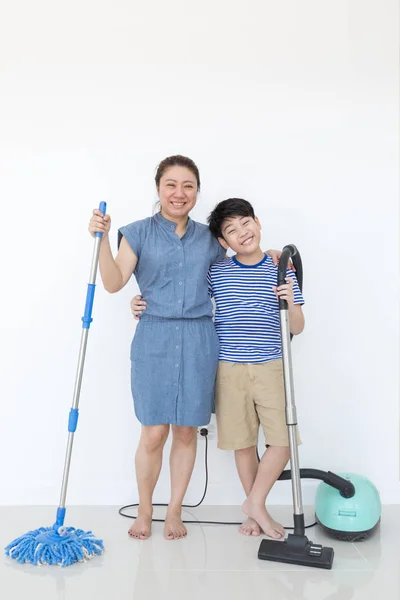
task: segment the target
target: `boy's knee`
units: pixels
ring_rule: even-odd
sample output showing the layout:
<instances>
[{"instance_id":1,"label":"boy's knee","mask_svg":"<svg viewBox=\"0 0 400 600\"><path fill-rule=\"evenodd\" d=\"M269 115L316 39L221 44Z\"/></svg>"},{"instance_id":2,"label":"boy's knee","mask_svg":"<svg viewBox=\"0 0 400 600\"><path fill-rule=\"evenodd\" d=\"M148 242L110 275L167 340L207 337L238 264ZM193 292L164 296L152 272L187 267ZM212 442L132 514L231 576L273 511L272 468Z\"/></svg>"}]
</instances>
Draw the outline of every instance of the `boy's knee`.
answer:
<instances>
[{"instance_id":1,"label":"boy's knee","mask_svg":"<svg viewBox=\"0 0 400 600\"><path fill-rule=\"evenodd\" d=\"M235 452L236 456L252 456L256 454L256 446L252 446L250 447L243 448L239 449L236 449Z\"/></svg>"},{"instance_id":2,"label":"boy's knee","mask_svg":"<svg viewBox=\"0 0 400 600\"><path fill-rule=\"evenodd\" d=\"M288 461L290 457L290 450L289 446L277 445L270 444L272 445L266 445L267 451L270 447L271 449L273 448L275 452L278 451L281 456L286 457Z\"/></svg>"}]
</instances>

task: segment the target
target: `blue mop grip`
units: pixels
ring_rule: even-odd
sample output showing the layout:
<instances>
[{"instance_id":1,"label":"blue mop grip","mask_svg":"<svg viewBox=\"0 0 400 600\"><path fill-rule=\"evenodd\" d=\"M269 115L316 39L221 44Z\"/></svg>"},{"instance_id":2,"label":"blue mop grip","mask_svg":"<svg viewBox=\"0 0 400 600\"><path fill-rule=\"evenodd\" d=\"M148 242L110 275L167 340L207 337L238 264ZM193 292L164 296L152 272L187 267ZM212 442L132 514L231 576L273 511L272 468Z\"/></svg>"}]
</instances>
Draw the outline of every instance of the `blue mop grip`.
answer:
<instances>
[{"instance_id":1,"label":"blue mop grip","mask_svg":"<svg viewBox=\"0 0 400 600\"><path fill-rule=\"evenodd\" d=\"M106 214L106 202L102 201L99 206L99 210L102 212L103 216ZM95 237L97 237L101 238L103 234L100 232L96 232L95 235Z\"/></svg>"},{"instance_id":2,"label":"blue mop grip","mask_svg":"<svg viewBox=\"0 0 400 600\"><path fill-rule=\"evenodd\" d=\"M93 320L91 316L93 306L95 290L95 284L88 284L84 316L82 318L83 325L83 329L89 329L90 325Z\"/></svg>"},{"instance_id":3,"label":"blue mop grip","mask_svg":"<svg viewBox=\"0 0 400 600\"><path fill-rule=\"evenodd\" d=\"M66 512L66 508L60 508L60 506L57 510L56 518L56 522L53 526L53 529L57 530L60 527L64 525L65 516Z\"/></svg>"},{"instance_id":4,"label":"blue mop grip","mask_svg":"<svg viewBox=\"0 0 400 600\"><path fill-rule=\"evenodd\" d=\"M93 305L95 292L95 284L88 284L87 294L86 299L84 315L82 318L83 325L83 329L89 329L90 325L93 320L91 316L92 314ZM102 215L106 214L106 202L102 201L99 205L99 210L104 214ZM100 238L102 237L102 233L96 231L95 236Z\"/></svg>"},{"instance_id":5,"label":"blue mop grip","mask_svg":"<svg viewBox=\"0 0 400 600\"><path fill-rule=\"evenodd\" d=\"M68 432L73 433L76 431L78 422L79 413L78 409L71 408L69 416L68 427Z\"/></svg>"}]
</instances>

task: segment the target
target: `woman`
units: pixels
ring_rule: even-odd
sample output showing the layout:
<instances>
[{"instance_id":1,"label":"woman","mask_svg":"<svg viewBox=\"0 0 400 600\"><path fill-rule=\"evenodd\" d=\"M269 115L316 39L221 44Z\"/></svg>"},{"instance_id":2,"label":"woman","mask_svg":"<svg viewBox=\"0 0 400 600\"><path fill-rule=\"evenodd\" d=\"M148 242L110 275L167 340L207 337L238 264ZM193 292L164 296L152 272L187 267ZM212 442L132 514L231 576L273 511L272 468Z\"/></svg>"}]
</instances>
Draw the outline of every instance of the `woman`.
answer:
<instances>
[{"instance_id":1,"label":"woman","mask_svg":"<svg viewBox=\"0 0 400 600\"><path fill-rule=\"evenodd\" d=\"M131 348L131 379L135 413L142 426L141 436L135 459L136 473L139 496L138 516L129 531L130 536L139 539L147 539L151 533L153 492L161 470L163 449L171 427L172 439L170 459L171 497L165 520L164 537L169 540L182 538L188 533L181 519L182 503L194 466L197 442L196 435L198 426L208 424L211 415L219 346L212 319L212 307L207 290L207 273L211 264L223 259L225 251L211 234L207 226L193 221L187 216L195 205L200 185L199 169L191 159L179 155L166 158L158 167L155 180L160 203L160 212L146 219L134 222L119 230L119 252L114 260L108 237L111 223L109 215L103 217L99 210L94 210L89 227L90 234L102 233L99 261L100 272L105 289L113 294L123 288L134 273L147 307L137 326Z\"/></svg>"}]
</instances>

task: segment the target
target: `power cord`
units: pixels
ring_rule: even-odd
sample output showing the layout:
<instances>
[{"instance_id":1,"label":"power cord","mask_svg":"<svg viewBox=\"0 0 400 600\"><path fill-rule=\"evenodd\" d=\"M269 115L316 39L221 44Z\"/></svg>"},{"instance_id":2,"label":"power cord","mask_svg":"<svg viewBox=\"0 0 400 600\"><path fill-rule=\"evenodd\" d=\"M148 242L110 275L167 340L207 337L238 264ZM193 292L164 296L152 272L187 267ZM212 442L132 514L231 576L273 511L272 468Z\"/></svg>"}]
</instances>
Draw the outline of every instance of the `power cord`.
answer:
<instances>
[{"instance_id":1,"label":"power cord","mask_svg":"<svg viewBox=\"0 0 400 600\"><path fill-rule=\"evenodd\" d=\"M205 486L203 495L200 501L194 505L182 505L182 508L196 508L201 505L207 494L209 474L208 471L208 429L203 427L200 431L200 435L205 438ZM229 522L211 521L189 520L184 520L183 523L190 524L206 524L229 525L233 525L238 526L242 525L242 522ZM123 513L127 509L136 508L140 505L136 503L121 507L118 512L122 516L126 518L134 519L138 518L136 516ZM161 507L168 507L168 504L162 503L157 503L152 506ZM305 526L306 529L313 527L318 523L316 521L309 525ZM165 522L165 519L152 519L153 522ZM286 525L283 529L290 530L294 530L294 526L287 527ZM257 450L257 456L260 461L259 456Z\"/></svg>"}]
</instances>

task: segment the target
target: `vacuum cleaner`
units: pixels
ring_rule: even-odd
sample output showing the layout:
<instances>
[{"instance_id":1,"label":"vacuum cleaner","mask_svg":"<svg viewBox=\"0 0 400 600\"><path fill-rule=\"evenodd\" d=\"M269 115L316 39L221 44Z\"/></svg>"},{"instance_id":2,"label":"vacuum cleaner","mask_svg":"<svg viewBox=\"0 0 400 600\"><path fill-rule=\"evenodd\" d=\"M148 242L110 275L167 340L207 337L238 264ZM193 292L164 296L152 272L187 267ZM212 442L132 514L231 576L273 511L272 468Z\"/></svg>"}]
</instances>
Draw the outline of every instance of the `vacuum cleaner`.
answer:
<instances>
[{"instance_id":1,"label":"vacuum cleaner","mask_svg":"<svg viewBox=\"0 0 400 600\"><path fill-rule=\"evenodd\" d=\"M297 415L295 403L292 363L290 344L291 340L287 301L279 298L280 323L282 346L282 354L286 407L286 420L289 434L290 462L291 469L283 471L278 480L292 480L293 511L294 515L294 531L285 541L265 539L261 542L258 553L259 559L327 569L332 569L334 554L333 548L311 542L305 535L305 528L301 486L301 479L306 477L323 481L317 488L315 508L316 520L325 531L338 539L349 541L359 541L367 538L376 528L380 521L381 509L379 494L376 488L367 478L351 473L336 474L315 469L300 469L296 435ZM302 289L303 272L301 258L296 246L288 245L283 248L278 267L278 286L285 284L288 260L292 258L300 288Z\"/></svg>"}]
</instances>

